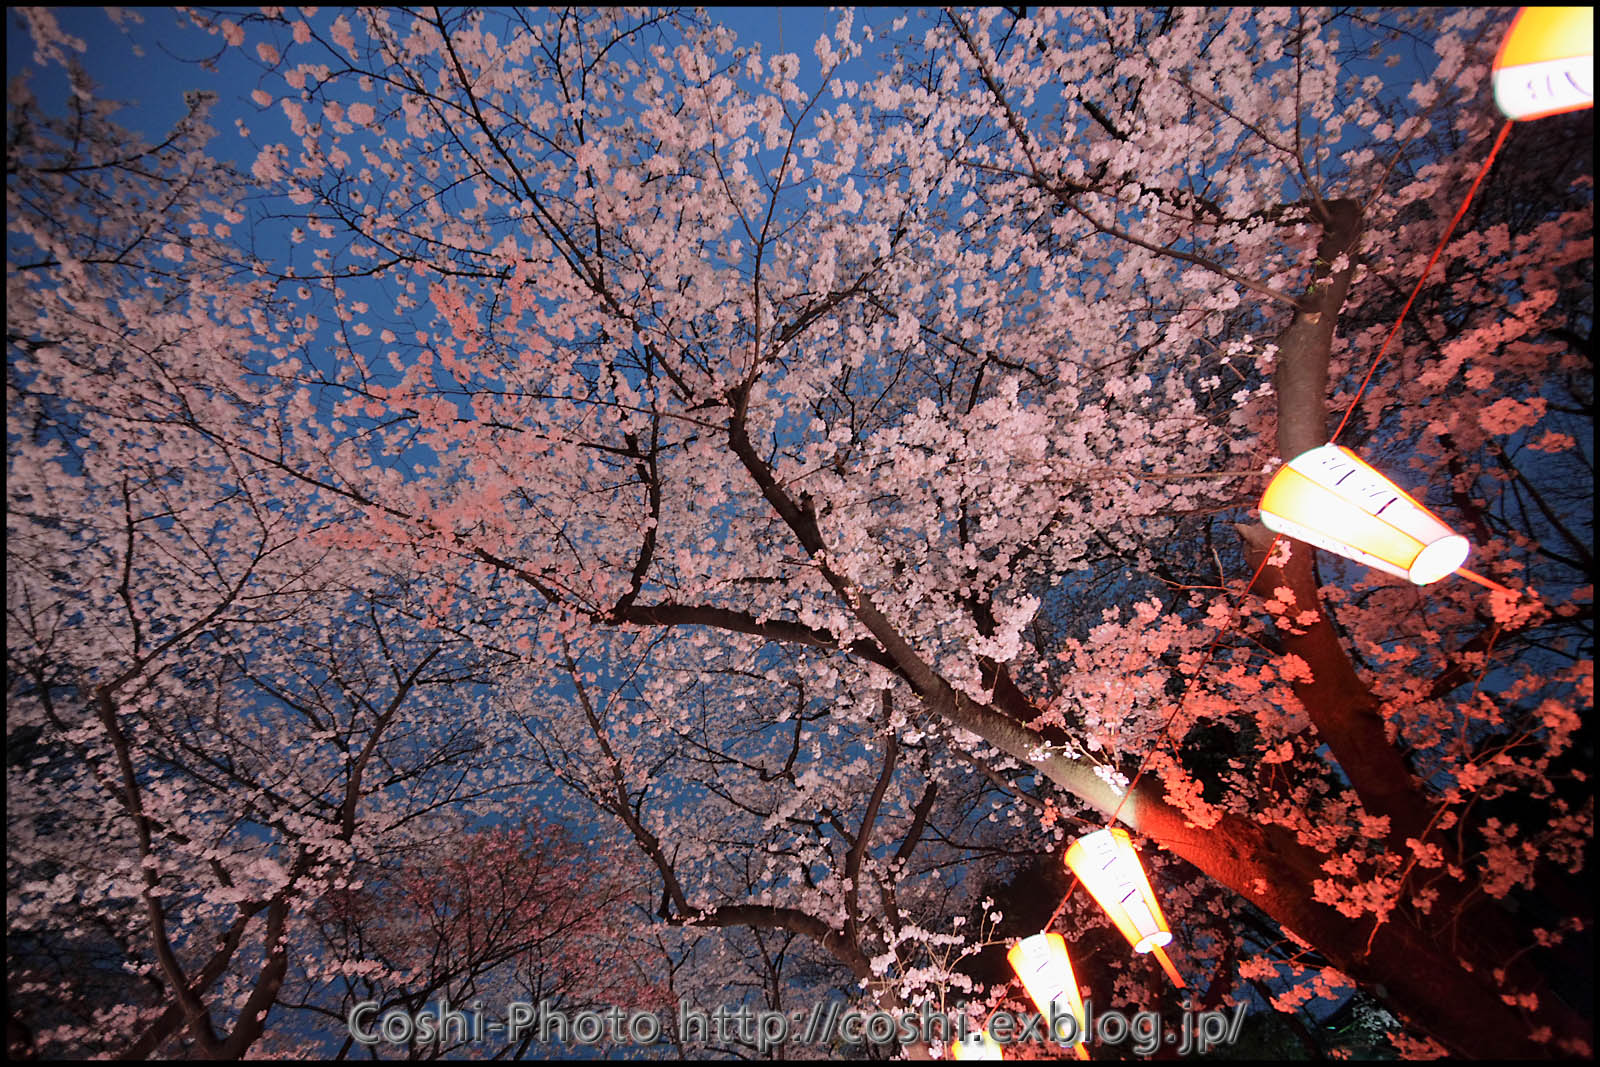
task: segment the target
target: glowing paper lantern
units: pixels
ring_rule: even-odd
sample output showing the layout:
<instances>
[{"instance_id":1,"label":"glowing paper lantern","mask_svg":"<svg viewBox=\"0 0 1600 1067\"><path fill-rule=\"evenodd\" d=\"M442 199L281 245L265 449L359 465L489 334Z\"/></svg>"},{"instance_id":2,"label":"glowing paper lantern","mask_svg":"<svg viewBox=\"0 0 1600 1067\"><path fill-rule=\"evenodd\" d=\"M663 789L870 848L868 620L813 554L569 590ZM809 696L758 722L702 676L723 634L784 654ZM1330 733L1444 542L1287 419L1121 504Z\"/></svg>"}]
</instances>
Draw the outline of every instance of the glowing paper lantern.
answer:
<instances>
[{"instance_id":1,"label":"glowing paper lantern","mask_svg":"<svg viewBox=\"0 0 1600 1067\"><path fill-rule=\"evenodd\" d=\"M951 1044L953 1058L959 1060L1004 1060L1003 1048L989 1035L987 1030L981 1030Z\"/></svg>"},{"instance_id":2,"label":"glowing paper lantern","mask_svg":"<svg viewBox=\"0 0 1600 1067\"><path fill-rule=\"evenodd\" d=\"M1087 1035L1084 1006L1062 936L1054 933L1041 933L1020 940L1009 951L1008 960L1051 1031L1051 1036L1059 1040L1061 1035L1053 1028L1054 1021L1070 1014L1077 1024L1076 1045L1081 1058L1087 1058L1082 1042Z\"/></svg>"},{"instance_id":3,"label":"glowing paper lantern","mask_svg":"<svg viewBox=\"0 0 1600 1067\"><path fill-rule=\"evenodd\" d=\"M1265 491L1260 504L1262 523L1272 530L1421 585L1429 584L1452 573L1467 559L1469 542L1445 526L1435 515L1344 447L1327 444L1300 454L1279 470Z\"/></svg>"},{"instance_id":4,"label":"glowing paper lantern","mask_svg":"<svg viewBox=\"0 0 1600 1067\"><path fill-rule=\"evenodd\" d=\"M1507 117L1516 120L1528 120L1593 107L1593 46L1594 16L1592 7L1526 7L1519 10L1493 64L1493 82L1496 104Z\"/></svg>"},{"instance_id":5,"label":"glowing paper lantern","mask_svg":"<svg viewBox=\"0 0 1600 1067\"><path fill-rule=\"evenodd\" d=\"M1138 953L1155 952L1158 960L1177 986L1186 984L1161 948L1172 940L1172 936L1127 832L1115 827L1099 830L1081 837L1070 846L1065 855L1066 864L1089 891Z\"/></svg>"}]
</instances>

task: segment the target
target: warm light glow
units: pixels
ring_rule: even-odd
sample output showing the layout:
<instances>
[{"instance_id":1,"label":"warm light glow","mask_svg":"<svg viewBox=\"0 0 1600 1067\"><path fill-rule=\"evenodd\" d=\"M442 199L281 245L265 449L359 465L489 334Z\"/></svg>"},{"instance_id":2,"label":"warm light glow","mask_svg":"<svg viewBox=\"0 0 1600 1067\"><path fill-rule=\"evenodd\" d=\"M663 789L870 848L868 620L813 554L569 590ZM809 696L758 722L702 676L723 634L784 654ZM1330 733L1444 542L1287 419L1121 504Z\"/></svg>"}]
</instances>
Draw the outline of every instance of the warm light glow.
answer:
<instances>
[{"instance_id":1,"label":"warm light glow","mask_svg":"<svg viewBox=\"0 0 1600 1067\"><path fill-rule=\"evenodd\" d=\"M1348 449L1330 443L1300 454L1279 470L1267 488L1260 505L1262 523L1274 531L1422 585L1438 581L1456 570L1467 559L1469 544L1413 498L1382 476Z\"/></svg>"},{"instance_id":2,"label":"warm light glow","mask_svg":"<svg viewBox=\"0 0 1600 1067\"><path fill-rule=\"evenodd\" d=\"M1077 1039L1073 1044L1081 1044L1086 1034L1084 1006L1062 936L1054 933L1042 933L1020 940L1009 950L1008 959L1048 1027L1052 1030L1051 1036L1059 1041L1063 1035L1064 1026L1057 1030L1055 1020L1063 1020L1069 1015L1077 1021Z\"/></svg>"},{"instance_id":3,"label":"warm light glow","mask_svg":"<svg viewBox=\"0 0 1600 1067\"><path fill-rule=\"evenodd\" d=\"M1065 855L1065 863L1085 886L1137 952L1146 953L1171 942L1172 936L1127 832L1119 828L1105 828L1081 837L1070 846Z\"/></svg>"},{"instance_id":4,"label":"warm light glow","mask_svg":"<svg viewBox=\"0 0 1600 1067\"><path fill-rule=\"evenodd\" d=\"M987 1029L967 1035L964 1039L953 1042L951 1048L953 1058L959 1060L1004 1060L1003 1048L988 1034Z\"/></svg>"},{"instance_id":5,"label":"warm light glow","mask_svg":"<svg viewBox=\"0 0 1600 1067\"><path fill-rule=\"evenodd\" d=\"M1509 119L1528 120L1593 107L1593 7L1527 7L1519 10L1494 62L1492 76L1497 106Z\"/></svg>"}]
</instances>

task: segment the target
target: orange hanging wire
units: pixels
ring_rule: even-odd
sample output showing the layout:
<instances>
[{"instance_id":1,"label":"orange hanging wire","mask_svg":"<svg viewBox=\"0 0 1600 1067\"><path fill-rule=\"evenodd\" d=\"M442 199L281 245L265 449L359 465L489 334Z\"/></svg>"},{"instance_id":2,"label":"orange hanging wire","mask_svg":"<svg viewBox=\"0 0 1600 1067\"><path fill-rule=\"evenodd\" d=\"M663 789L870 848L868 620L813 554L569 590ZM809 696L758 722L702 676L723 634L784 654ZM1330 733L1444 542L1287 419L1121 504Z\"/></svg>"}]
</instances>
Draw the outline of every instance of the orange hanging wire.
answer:
<instances>
[{"instance_id":1,"label":"orange hanging wire","mask_svg":"<svg viewBox=\"0 0 1600 1067\"><path fill-rule=\"evenodd\" d=\"M1395 323L1386 336L1340 422L1330 439L1330 443L1336 442L1356 408L1391 342L1398 333L1410 308L1425 285L1428 276L1445 249L1456 227L1464 216L1511 130L1514 121L1508 119L1502 126L1490 151L1403 307ZM1113 810L1105 828L1115 826L1121 810L1142 777L1151 758L1163 745L1159 743L1141 759L1138 769ZM1161 742L1170 742L1170 728L1187 700L1189 689L1187 684L1162 728ZM1078 883L1075 873L1068 888L1042 929L1048 932L1060 916ZM1246 596L1263 571L1281 537L1276 534L1244 590ZM1457 568L1457 573L1487 587L1510 592L1507 588L1465 568ZM1195 673L1196 678L1209 663L1225 631L1219 630L1210 643ZM1162 953L1159 961L1178 986L1183 984L1170 960ZM995 1009L990 1010L988 1018L992 1019Z\"/></svg>"},{"instance_id":2,"label":"orange hanging wire","mask_svg":"<svg viewBox=\"0 0 1600 1067\"><path fill-rule=\"evenodd\" d=\"M1121 809L1132 794L1148 765L1150 758L1161 748L1160 743L1142 758L1135 774L1121 796L1104 829L1115 826ZM1246 596L1262 573L1282 535L1276 535L1243 590ZM1187 685L1162 727L1161 738L1170 742L1170 727L1183 707L1190 693ZM1219 630L1208 645L1200 663L1195 670L1196 678L1209 663L1226 630ZM1078 883L1075 873L1068 889L1043 928L1047 931L1056 921Z\"/></svg>"},{"instance_id":3,"label":"orange hanging wire","mask_svg":"<svg viewBox=\"0 0 1600 1067\"><path fill-rule=\"evenodd\" d=\"M1521 595L1519 591L1511 589L1464 567L1458 567L1454 572L1472 581L1491 589L1517 596Z\"/></svg>"},{"instance_id":4,"label":"orange hanging wire","mask_svg":"<svg viewBox=\"0 0 1600 1067\"><path fill-rule=\"evenodd\" d=\"M1338 427L1330 439L1330 443L1336 442L1363 395L1377 367L1400 328L1413 303L1422 290L1429 274L1445 248L1456 227L1466 212L1480 185L1505 141L1514 123L1508 119L1502 126L1491 150L1418 280L1399 316L1380 347Z\"/></svg>"}]
</instances>

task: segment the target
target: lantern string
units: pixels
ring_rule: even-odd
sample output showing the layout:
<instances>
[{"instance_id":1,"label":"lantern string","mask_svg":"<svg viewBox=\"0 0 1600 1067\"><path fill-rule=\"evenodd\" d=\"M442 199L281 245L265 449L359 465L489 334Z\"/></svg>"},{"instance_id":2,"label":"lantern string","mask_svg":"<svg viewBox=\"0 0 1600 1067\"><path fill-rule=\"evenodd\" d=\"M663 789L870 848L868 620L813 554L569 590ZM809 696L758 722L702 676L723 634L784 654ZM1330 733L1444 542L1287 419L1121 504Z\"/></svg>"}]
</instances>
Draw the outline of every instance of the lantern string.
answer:
<instances>
[{"instance_id":1,"label":"lantern string","mask_svg":"<svg viewBox=\"0 0 1600 1067\"><path fill-rule=\"evenodd\" d=\"M1352 416L1389 346L1400 330L1406 316L1423 288L1432 269L1446 247L1455 229L1462 219L1507 138L1514 122L1511 118L1503 123L1492 147L1403 307L1395 323L1386 336L1349 405L1341 421L1330 439L1330 443L1335 443ZM1485 587L1516 596L1522 594L1473 572L1464 567L1460 567L1454 572Z\"/></svg>"},{"instance_id":2,"label":"lantern string","mask_svg":"<svg viewBox=\"0 0 1600 1067\"><path fill-rule=\"evenodd\" d=\"M1123 792L1103 829L1109 829L1115 826L1123 806L1132 795L1153 756L1163 747L1163 743L1171 741L1170 728L1186 702L1191 689L1186 685L1162 727L1161 736L1154 748L1143 757L1129 785ZM1276 534L1243 590L1246 596L1262 574L1282 536ZM1079 881L1075 872L1068 888L1043 928L1046 932L1053 926L1069 900ZM1197 678L1209 663L1227 630L1219 629L1207 647L1193 677Z\"/></svg>"},{"instance_id":3,"label":"lantern string","mask_svg":"<svg viewBox=\"0 0 1600 1067\"><path fill-rule=\"evenodd\" d=\"M1514 123L1509 118L1503 125L1488 155L1435 250L1402 309L1399 316L1380 347L1338 427L1330 439L1330 443L1336 442L1361 399L1378 365L1382 360L1391 342L1399 331L1408 312L1423 288L1429 274L1444 250L1456 227L1464 216L1478 189L1505 141Z\"/></svg>"},{"instance_id":4,"label":"lantern string","mask_svg":"<svg viewBox=\"0 0 1600 1067\"><path fill-rule=\"evenodd\" d=\"M1488 588L1519 597L1523 595L1520 591L1514 590L1474 572L1463 566L1456 569L1455 573Z\"/></svg>"},{"instance_id":5,"label":"lantern string","mask_svg":"<svg viewBox=\"0 0 1600 1067\"><path fill-rule=\"evenodd\" d=\"M1494 143L1405 304L1374 359L1330 442L1336 441L1361 399L1373 375L1435 264L1444 250L1456 227L1464 216L1511 130L1514 121L1508 119L1502 126ZM1147 768L1150 759L1162 747L1159 743L1142 760L1134 777L1120 799L1105 828L1113 827L1121 810ZM1282 535L1276 534L1245 588L1246 595L1263 572ZM1189 692L1187 685L1162 728L1162 741L1170 741L1170 728L1187 699ZM1210 643L1195 673L1196 678L1209 663L1226 630L1219 630ZM1077 883L1075 875L1066 895L1052 914L1046 929L1056 921ZM1502 590L1506 588L1463 568L1458 572L1482 584Z\"/></svg>"},{"instance_id":6,"label":"lantern string","mask_svg":"<svg viewBox=\"0 0 1600 1067\"><path fill-rule=\"evenodd\" d=\"M1502 126L1492 147L1398 316L1368 368L1341 421L1329 440L1336 443L1363 396L1378 366L1401 327L1407 314L1468 208L1509 134L1514 122L1508 119ZM1186 685L1164 723L1157 744L1144 756L1127 788L1123 791L1104 828L1109 829L1115 826L1123 806L1132 795L1153 757L1171 740L1171 726L1183 708L1190 693L1190 686ZM1080 878L1074 873L1068 888L1042 928L1046 933L1054 926L1076 888ZM1277 533L1244 588L1245 596L1262 574L1281 537ZM1209 644L1194 674L1196 680L1210 662L1226 630L1219 629ZM1461 567L1457 573L1486 586L1511 592L1507 588ZM991 1007L984 1024L985 1030L999 1007L998 1002ZM1081 1056L1084 1050L1080 1045L1078 1049Z\"/></svg>"}]
</instances>

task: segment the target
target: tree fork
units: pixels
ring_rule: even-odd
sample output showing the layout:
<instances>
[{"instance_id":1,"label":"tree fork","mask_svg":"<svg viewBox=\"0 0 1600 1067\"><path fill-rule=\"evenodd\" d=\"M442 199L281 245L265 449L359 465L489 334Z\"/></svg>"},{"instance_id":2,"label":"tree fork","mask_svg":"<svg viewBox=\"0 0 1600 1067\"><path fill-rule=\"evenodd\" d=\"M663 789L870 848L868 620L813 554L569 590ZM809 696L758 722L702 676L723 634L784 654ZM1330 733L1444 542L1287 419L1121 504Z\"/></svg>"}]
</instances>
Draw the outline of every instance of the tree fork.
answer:
<instances>
[{"instance_id":1,"label":"tree fork","mask_svg":"<svg viewBox=\"0 0 1600 1067\"><path fill-rule=\"evenodd\" d=\"M1325 877L1322 855L1298 843L1290 831L1225 814L1211 827L1200 827L1159 795L1155 785L1141 785L1125 801L1087 767L1060 754L1039 754L1040 742L1031 732L992 710L951 692L945 707L935 707L956 725L976 733L1007 754L1030 763L1053 782L1108 815L1116 810L1120 820L1239 894L1320 951L1344 973L1367 986L1385 1002L1451 1046L1460 1055L1489 1058L1522 1058L1550 1056L1550 1047L1533 1042L1528 1019L1503 1001L1487 967L1468 973L1457 958L1402 920L1374 925L1370 916L1352 920L1314 898L1313 883ZM1545 1021L1563 1035L1588 1039L1581 1020L1557 1007Z\"/></svg>"}]
</instances>

